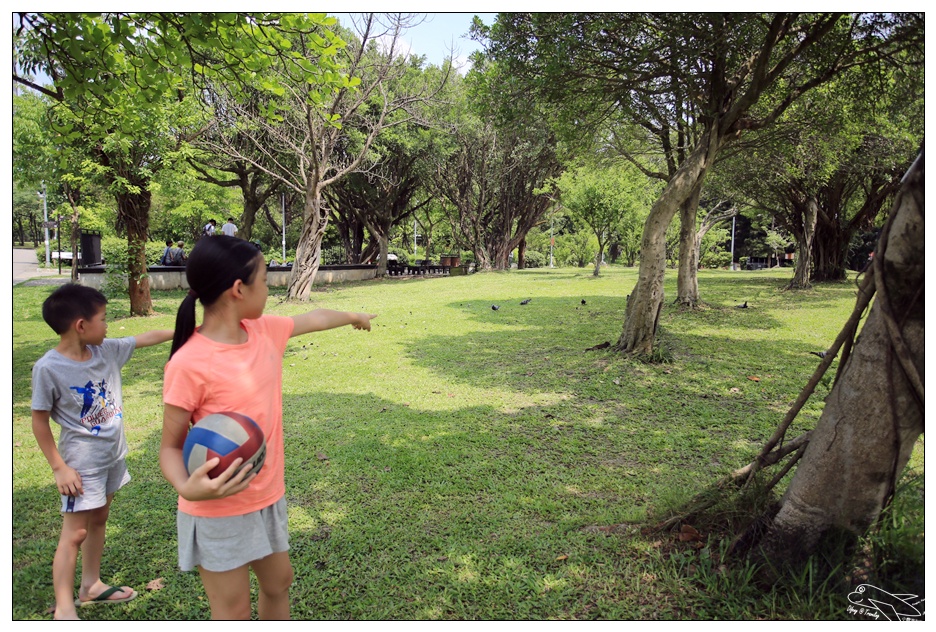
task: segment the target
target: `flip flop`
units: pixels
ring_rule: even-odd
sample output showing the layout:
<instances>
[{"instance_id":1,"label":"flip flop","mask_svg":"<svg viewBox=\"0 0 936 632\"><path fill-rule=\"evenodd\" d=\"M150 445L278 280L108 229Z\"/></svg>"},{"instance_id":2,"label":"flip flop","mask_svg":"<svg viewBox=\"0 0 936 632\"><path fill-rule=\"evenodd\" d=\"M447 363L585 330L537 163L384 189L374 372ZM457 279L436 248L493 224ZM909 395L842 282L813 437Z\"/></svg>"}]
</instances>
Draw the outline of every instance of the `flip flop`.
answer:
<instances>
[{"instance_id":1,"label":"flip flop","mask_svg":"<svg viewBox=\"0 0 936 632\"><path fill-rule=\"evenodd\" d=\"M132 600L136 598L138 594L134 589L125 586L123 587L111 586L93 599L85 601L78 599L76 601L76 606L83 607L96 604L105 603L124 603ZM129 596L124 597L110 598L116 593L126 593L129 592Z\"/></svg>"}]
</instances>

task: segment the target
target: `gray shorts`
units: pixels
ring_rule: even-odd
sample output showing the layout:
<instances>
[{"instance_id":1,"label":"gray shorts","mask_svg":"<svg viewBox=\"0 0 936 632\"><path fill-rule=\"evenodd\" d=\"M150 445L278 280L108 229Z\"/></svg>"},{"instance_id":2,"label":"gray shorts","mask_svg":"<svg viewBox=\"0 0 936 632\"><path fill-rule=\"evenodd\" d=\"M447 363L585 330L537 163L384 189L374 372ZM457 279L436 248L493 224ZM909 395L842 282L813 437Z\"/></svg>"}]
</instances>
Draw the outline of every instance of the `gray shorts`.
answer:
<instances>
[{"instance_id":1,"label":"gray shorts","mask_svg":"<svg viewBox=\"0 0 936 632\"><path fill-rule=\"evenodd\" d=\"M113 494L131 480L124 458L120 459L108 468L89 474L80 472L83 494L76 496L62 495L62 513L69 513L93 510L105 506L109 495Z\"/></svg>"},{"instance_id":2,"label":"gray shorts","mask_svg":"<svg viewBox=\"0 0 936 632\"><path fill-rule=\"evenodd\" d=\"M274 553L289 551L286 502L284 497L275 503L263 509L239 516L213 518L192 516L178 510L177 519L179 566L182 571L190 571L198 567L215 572L229 571Z\"/></svg>"}]
</instances>

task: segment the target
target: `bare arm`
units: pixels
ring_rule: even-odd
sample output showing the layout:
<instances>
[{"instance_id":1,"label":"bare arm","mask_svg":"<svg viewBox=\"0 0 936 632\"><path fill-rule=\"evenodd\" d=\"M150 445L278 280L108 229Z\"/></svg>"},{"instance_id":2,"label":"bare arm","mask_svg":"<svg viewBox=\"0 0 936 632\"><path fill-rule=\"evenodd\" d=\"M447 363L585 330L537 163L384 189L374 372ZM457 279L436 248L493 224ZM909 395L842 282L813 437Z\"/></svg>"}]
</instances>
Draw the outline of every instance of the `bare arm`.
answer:
<instances>
[{"instance_id":1,"label":"bare arm","mask_svg":"<svg viewBox=\"0 0 936 632\"><path fill-rule=\"evenodd\" d=\"M182 453L191 418L191 411L167 404L164 407L164 418L160 452L160 465L163 475L183 498L192 501L221 498L235 494L247 488L255 474L247 475L249 468L237 471L244 459L238 458L220 475L212 480L207 473L219 463L217 456L209 460L189 475L184 464Z\"/></svg>"},{"instance_id":2,"label":"bare arm","mask_svg":"<svg viewBox=\"0 0 936 632\"><path fill-rule=\"evenodd\" d=\"M41 450L46 458L53 472L57 488L62 495L79 495L83 493L82 481L78 472L66 464L59 453L50 424L50 411L38 410L32 410L32 427L33 433Z\"/></svg>"},{"instance_id":3,"label":"bare arm","mask_svg":"<svg viewBox=\"0 0 936 632\"><path fill-rule=\"evenodd\" d=\"M294 326L292 337L316 331L320 331L350 325L357 329L371 331L370 321L378 315L364 313L342 312L325 309L317 309L300 315L293 316Z\"/></svg>"},{"instance_id":4,"label":"bare arm","mask_svg":"<svg viewBox=\"0 0 936 632\"><path fill-rule=\"evenodd\" d=\"M170 330L151 330L135 336L136 344L136 348L141 348L151 346L165 342L171 341L173 339L174 331Z\"/></svg>"}]
</instances>

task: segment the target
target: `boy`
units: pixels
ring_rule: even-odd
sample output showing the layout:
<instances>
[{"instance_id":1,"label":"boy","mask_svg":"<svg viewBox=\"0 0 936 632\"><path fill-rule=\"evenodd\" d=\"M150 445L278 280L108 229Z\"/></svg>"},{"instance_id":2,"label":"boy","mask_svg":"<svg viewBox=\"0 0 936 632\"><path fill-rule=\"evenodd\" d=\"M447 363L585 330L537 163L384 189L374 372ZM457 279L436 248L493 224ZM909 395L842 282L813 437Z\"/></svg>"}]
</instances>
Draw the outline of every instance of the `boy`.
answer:
<instances>
[{"instance_id":1,"label":"boy","mask_svg":"<svg viewBox=\"0 0 936 632\"><path fill-rule=\"evenodd\" d=\"M105 526L114 492L131 480L125 464L127 445L123 427L121 369L136 348L149 346L172 340L172 330L154 330L132 337L107 340L106 299L98 290L76 284L66 284L53 292L43 303L42 317L60 337L60 343L36 362L32 374L32 427L39 446L53 470L56 485L62 497L63 527L53 562L53 585L55 593L55 619L77 619L76 605L126 602L137 596L131 587L111 587L100 581L100 568L105 536ZM81 581L77 603L74 598L74 579L79 548L82 554ZM50 418L62 426L57 446L50 425Z\"/></svg>"}]
</instances>

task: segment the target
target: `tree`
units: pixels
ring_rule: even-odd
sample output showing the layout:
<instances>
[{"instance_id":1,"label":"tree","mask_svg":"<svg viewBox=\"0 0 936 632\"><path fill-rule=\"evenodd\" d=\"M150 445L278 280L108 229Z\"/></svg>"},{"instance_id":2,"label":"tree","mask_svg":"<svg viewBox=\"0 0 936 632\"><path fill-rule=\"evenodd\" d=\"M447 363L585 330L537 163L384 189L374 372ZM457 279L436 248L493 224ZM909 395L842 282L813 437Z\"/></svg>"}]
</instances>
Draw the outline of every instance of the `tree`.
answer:
<instances>
[{"instance_id":1,"label":"tree","mask_svg":"<svg viewBox=\"0 0 936 632\"><path fill-rule=\"evenodd\" d=\"M254 82L272 91L279 87L264 77L264 70L276 60L296 58L280 29L304 21L288 14L122 13L87 14L65 13L20 13L14 38L15 56L14 81L51 97L62 111L60 133L67 142L91 148L97 162L95 170L118 200L118 229L127 232L129 285L132 315L143 315L152 312L145 248L147 242L152 175L165 165L165 155L174 139L172 133L186 104L186 96L200 96L208 79L240 86ZM38 86L31 77L38 70L52 79L52 87Z\"/></svg>"},{"instance_id":2,"label":"tree","mask_svg":"<svg viewBox=\"0 0 936 632\"><path fill-rule=\"evenodd\" d=\"M635 120L643 120L639 112L649 104L659 107L680 102L683 92L694 103L702 128L651 210L644 228L638 281L629 299L623 331L615 349L627 354L650 354L663 301L663 274L665 270L665 232L675 214L700 188L719 153L751 130L768 128L799 98L849 68L861 65L890 63L901 51L916 50L916 62L922 62L923 19L921 14L624 14L535 14L500 14L490 31L489 53L529 88L561 107L565 97L574 92L575 111L566 115L587 121L634 114Z\"/></svg>"},{"instance_id":3,"label":"tree","mask_svg":"<svg viewBox=\"0 0 936 632\"><path fill-rule=\"evenodd\" d=\"M444 201L442 207L448 215L453 237L462 249L473 251L479 269L508 269L510 254L521 245L530 229L541 221L553 202L545 183L560 173L559 147L548 112L527 101L522 104L510 101L509 78L499 66L476 57L473 68L463 82L455 82L452 94L453 105L446 121L452 142L443 152L443 157L435 167L432 182L436 195Z\"/></svg>"},{"instance_id":4,"label":"tree","mask_svg":"<svg viewBox=\"0 0 936 632\"><path fill-rule=\"evenodd\" d=\"M350 174L325 190L325 196L333 213L339 217L349 262L358 263L364 255L367 260L377 257L379 277L386 273L391 232L395 226L433 201L426 184L428 167L437 151L437 130L432 130L424 107L418 113L414 108L407 112L399 111L387 119L389 124L402 114L407 120L398 125L389 126L375 139L365 160L366 168ZM392 93L412 92L419 83L440 81L447 70L434 67L423 69L421 58L414 58L403 75L388 83L387 90ZM362 253L364 227L370 235L371 245Z\"/></svg>"},{"instance_id":5,"label":"tree","mask_svg":"<svg viewBox=\"0 0 936 632\"><path fill-rule=\"evenodd\" d=\"M824 537L840 532L855 537L872 525L894 492L895 485L924 426L923 384L924 362L924 160L922 152L907 174L875 251L874 264L862 283L855 315L820 368L826 369L840 348L844 349L836 378L816 428L811 433L796 472L760 545L765 555L772 559L787 558L793 551L800 557L818 550ZM761 463L782 439L788 423L784 424L765 447L757 461ZM876 298L858 339L854 340L858 319L875 294Z\"/></svg>"},{"instance_id":6,"label":"tree","mask_svg":"<svg viewBox=\"0 0 936 632\"><path fill-rule=\"evenodd\" d=\"M354 33L344 30L347 42L332 31L336 20L323 16L305 29L292 32L292 46L298 55L297 63L280 64L274 71L276 85L281 87L280 98L264 112L246 106L234 92L224 102L226 121L252 146L250 152L230 141L231 135L217 134L212 150L256 166L304 198L303 225L290 278L288 293L290 298L307 299L321 261L321 245L329 220L329 210L323 202L324 190L349 174L366 167L364 163L375 140L384 129L412 120L412 107L432 97L448 77L443 75L438 85L416 85L414 91L393 92L389 86L407 71L408 61L400 52L400 36L414 21L413 16L402 14L365 14L354 18ZM291 165L276 164L275 156L290 156ZM270 159L275 169L256 158L259 153Z\"/></svg>"},{"instance_id":7,"label":"tree","mask_svg":"<svg viewBox=\"0 0 936 632\"><path fill-rule=\"evenodd\" d=\"M792 106L782 121L753 148L735 156L726 166L733 193L771 216L776 224L796 240L796 263L790 289L808 288L813 281L844 280L849 244L856 233L870 230L883 207L895 194L905 165L914 154L914 137L919 138L923 129L917 129L910 112L918 105L911 89L885 85L879 91L874 105L862 103L845 89L854 79L845 75L831 84L815 90ZM901 108L893 103L903 97L912 103Z\"/></svg>"},{"instance_id":8,"label":"tree","mask_svg":"<svg viewBox=\"0 0 936 632\"><path fill-rule=\"evenodd\" d=\"M649 203L647 182L643 175L627 164L602 169L595 165L586 165L567 171L555 181L560 193L561 202L573 219L588 226L596 238L598 245L593 276L598 276L606 247L616 228L622 224L627 225L639 214L639 208Z\"/></svg>"}]
</instances>

